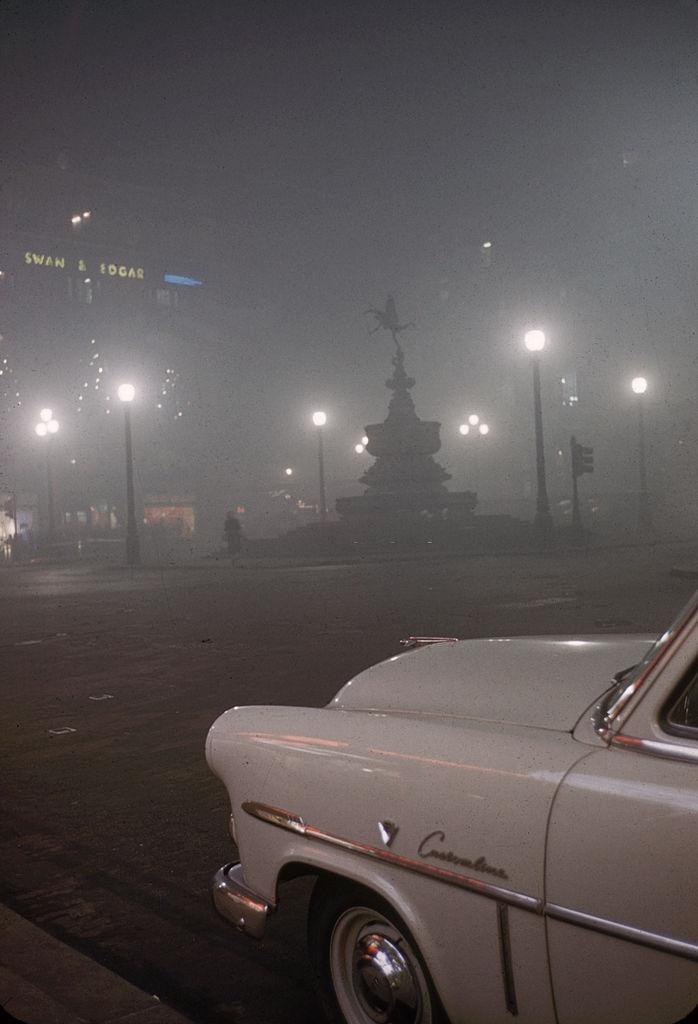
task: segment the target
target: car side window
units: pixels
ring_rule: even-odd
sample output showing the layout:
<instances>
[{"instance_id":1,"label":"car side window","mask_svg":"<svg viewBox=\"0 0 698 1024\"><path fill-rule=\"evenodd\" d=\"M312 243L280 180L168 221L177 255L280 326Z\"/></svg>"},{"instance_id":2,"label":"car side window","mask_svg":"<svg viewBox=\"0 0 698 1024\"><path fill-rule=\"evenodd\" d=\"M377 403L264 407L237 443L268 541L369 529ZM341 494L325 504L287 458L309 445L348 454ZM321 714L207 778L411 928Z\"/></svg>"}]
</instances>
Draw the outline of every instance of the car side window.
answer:
<instances>
[{"instance_id":1,"label":"car side window","mask_svg":"<svg viewBox=\"0 0 698 1024\"><path fill-rule=\"evenodd\" d=\"M687 683L681 689L678 697L669 707L666 721L670 731L685 735L694 734L698 737L698 666L694 665L689 673Z\"/></svg>"}]
</instances>

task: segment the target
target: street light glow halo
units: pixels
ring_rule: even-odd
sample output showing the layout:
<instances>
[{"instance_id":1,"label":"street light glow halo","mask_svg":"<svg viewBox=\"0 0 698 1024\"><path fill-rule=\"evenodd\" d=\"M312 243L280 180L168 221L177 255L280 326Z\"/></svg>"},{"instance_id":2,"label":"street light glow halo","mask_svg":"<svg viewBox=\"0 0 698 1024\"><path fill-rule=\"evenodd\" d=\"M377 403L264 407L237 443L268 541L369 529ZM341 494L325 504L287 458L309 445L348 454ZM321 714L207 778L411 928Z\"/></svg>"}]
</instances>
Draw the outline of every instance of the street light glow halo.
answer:
<instances>
[{"instance_id":1,"label":"street light glow halo","mask_svg":"<svg viewBox=\"0 0 698 1024\"><path fill-rule=\"evenodd\" d=\"M481 423L478 428L481 435L485 436L489 433L490 429L489 425L486 423Z\"/></svg>"},{"instance_id":2,"label":"street light glow halo","mask_svg":"<svg viewBox=\"0 0 698 1024\"><path fill-rule=\"evenodd\" d=\"M646 378L641 376L639 376L632 379L631 386L633 392L638 395L644 394L647 390L648 386L648 382Z\"/></svg>"},{"instance_id":3,"label":"street light glow halo","mask_svg":"<svg viewBox=\"0 0 698 1024\"><path fill-rule=\"evenodd\" d=\"M544 332L539 329L527 330L524 336L524 342L526 349L530 352L539 352L544 349L546 342L546 337Z\"/></svg>"},{"instance_id":4,"label":"street light glow halo","mask_svg":"<svg viewBox=\"0 0 698 1024\"><path fill-rule=\"evenodd\" d=\"M46 423L53 419L53 411L49 407L41 409L40 414L40 419Z\"/></svg>"},{"instance_id":5,"label":"street light glow halo","mask_svg":"<svg viewBox=\"0 0 698 1024\"><path fill-rule=\"evenodd\" d=\"M461 435L465 436L470 433L470 426L464 423L459 426L459 431Z\"/></svg>"},{"instance_id":6,"label":"street light glow halo","mask_svg":"<svg viewBox=\"0 0 698 1024\"><path fill-rule=\"evenodd\" d=\"M327 421L327 414L323 411L315 411L312 415L312 420L315 426L321 427L325 425Z\"/></svg>"},{"instance_id":7,"label":"street light glow halo","mask_svg":"<svg viewBox=\"0 0 698 1024\"><path fill-rule=\"evenodd\" d=\"M53 434L57 433L60 425L58 421L54 419L50 419L46 424L46 426L48 433Z\"/></svg>"},{"instance_id":8,"label":"street light glow halo","mask_svg":"<svg viewBox=\"0 0 698 1024\"><path fill-rule=\"evenodd\" d=\"M135 396L135 386L129 383L124 383L119 385L117 390L118 398L123 402L130 402L134 400Z\"/></svg>"},{"instance_id":9,"label":"street light glow halo","mask_svg":"<svg viewBox=\"0 0 698 1024\"><path fill-rule=\"evenodd\" d=\"M480 420L478 414L471 414L468 418L468 423L472 426L477 426Z\"/></svg>"},{"instance_id":10,"label":"street light glow halo","mask_svg":"<svg viewBox=\"0 0 698 1024\"><path fill-rule=\"evenodd\" d=\"M354 451L358 454L362 454L365 450L365 446L361 443L357 443L354 447Z\"/></svg>"},{"instance_id":11,"label":"street light glow halo","mask_svg":"<svg viewBox=\"0 0 698 1024\"><path fill-rule=\"evenodd\" d=\"M36 434L41 437L46 436L48 429L45 422L40 422L36 424L35 429Z\"/></svg>"}]
</instances>

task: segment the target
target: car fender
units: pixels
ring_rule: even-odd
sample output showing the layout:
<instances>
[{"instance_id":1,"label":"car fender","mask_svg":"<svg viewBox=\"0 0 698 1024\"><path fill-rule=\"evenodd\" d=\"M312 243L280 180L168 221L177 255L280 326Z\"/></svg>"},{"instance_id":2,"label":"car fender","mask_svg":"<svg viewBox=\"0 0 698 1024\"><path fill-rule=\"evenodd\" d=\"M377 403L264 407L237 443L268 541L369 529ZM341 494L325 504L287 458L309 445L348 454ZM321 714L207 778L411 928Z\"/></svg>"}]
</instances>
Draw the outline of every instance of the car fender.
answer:
<instances>
[{"instance_id":1,"label":"car fender","mask_svg":"<svg viewBox=\"0 0 698 1024\"><path fill-rule=\"evenodd\" d=\"M507 923L508 954L514 975L520 1020L540 1023L554 1019L547 975L543 918L545 837L549 810L557 786L571 764L589 750L566 733L426 716L319 709L260 707L235 709L214 723L207 746L209 762L229 791L246 883L270 901L276 903L278 878L293 865L334 874L369 887L395 907L417 940L451 1020L504 1020L507 1011L502 969L502 915ZM467 964L473 984L462 984L463 964ZM389 825L395 833L387 843Z\"/></svg>"}]
</instances>

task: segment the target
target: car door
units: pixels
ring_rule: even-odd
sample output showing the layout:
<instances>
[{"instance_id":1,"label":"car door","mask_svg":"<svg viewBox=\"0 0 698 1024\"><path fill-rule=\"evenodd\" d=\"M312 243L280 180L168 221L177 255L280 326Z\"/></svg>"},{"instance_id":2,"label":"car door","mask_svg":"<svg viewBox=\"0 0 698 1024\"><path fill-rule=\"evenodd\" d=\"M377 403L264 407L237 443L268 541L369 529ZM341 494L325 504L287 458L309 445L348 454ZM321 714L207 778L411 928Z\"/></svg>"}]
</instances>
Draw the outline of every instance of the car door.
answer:
<instances>
[{"instance_id":1,"label":"car door","mask_svg":"<svg viewBox=\"0 0 698 1024\"><path fill-rule=\"evenodd\" d=\"M605 749L596 749L574 767L560 787L551 815L546 868L546 909L550 964L559 1024L665 1024L698 1019L698 660L689 646L690 661L677 681L671 670L650 686L649 691Z\"/></svg>"}]
</instances>

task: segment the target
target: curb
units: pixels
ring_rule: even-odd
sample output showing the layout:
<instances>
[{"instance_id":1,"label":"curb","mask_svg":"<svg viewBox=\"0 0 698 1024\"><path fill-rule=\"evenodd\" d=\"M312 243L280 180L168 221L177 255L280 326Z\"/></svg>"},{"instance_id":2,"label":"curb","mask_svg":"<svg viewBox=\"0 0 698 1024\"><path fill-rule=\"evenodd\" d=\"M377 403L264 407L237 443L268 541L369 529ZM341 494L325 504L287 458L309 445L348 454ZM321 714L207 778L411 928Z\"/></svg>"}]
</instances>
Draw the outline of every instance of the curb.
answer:
<instances>
[{"instance_id":1,"label":"curb","mask_svg":"<svg viewBox=\"0 0 698 1024\"><path fill-rule=\"evenodd\" d=\"M0 903L0 1021L4 1024L191 1024L191 1020L160 1002L157 996L147 994L111 971L55 938Z\"/></svg>"}]
</instances>

